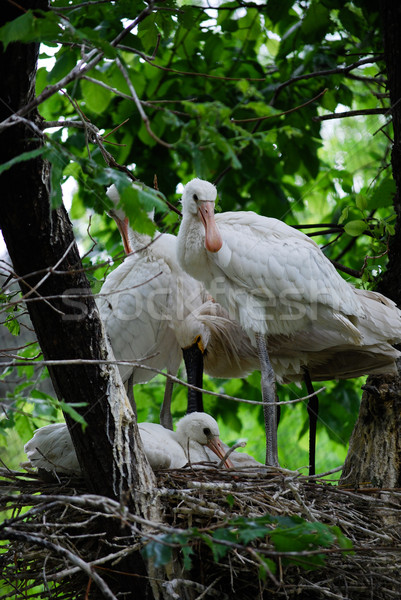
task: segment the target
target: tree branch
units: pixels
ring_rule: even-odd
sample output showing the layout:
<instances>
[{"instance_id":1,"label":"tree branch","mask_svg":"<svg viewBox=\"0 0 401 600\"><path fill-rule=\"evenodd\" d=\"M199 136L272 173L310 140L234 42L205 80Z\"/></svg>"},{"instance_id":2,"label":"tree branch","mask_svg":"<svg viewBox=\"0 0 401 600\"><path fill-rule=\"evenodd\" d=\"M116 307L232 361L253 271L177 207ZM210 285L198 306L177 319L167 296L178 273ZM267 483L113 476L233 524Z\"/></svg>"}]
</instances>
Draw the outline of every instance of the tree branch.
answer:
<instances>
[{"instance_id":1,"label":"tree branch","mask_svg":"<svg viewBox=\"0 0 401 600\"><path fill-rule=\"evenodd\" d=\"M321 97L327 92L327 88L326 88L316 96L304 103L286 111L281 112L273 115L269 115L261 117L257 117L246 119L241 119L237 120L235 119L231 119L232 122L237 123L241 123L260 122L264 120L278 117L290 114L303 108L316 101Z\"/></svg>"},{"instance_id":2,"label":"tree branch","mask_svg":"<svg viewBox=\"0 0 401 600\"><path fill-rule=\"evenodd\" d=\"M26 533L21 531L17 531L11 527L6 527L2 529L1 540L13 539L27 542L31 544L38 545L46 548L57 554L61 554L71 563L77 566L93 580L100 590L105 598L112 600L117 600L117 598L103 579L88 564L77 555L65 548L46 539L41 536L34 533Z\"/></svg>"},{"instance_id":3,"label":"tree branch","mask_svg":"<svg viewBox=\"0 0 401 600\"><path fill-rule=\"evenodd\" d=\"M29 113L43 102L59 91L70 83L81 78L101 61L105 53L94 49L83 59L63 78L57 83L47 87L35 98L30 101L25 105L8 117L0 122L0 132L7 128L15 125L18 117L24 116ZM153 2L150 2L148 6L138 15L134 21L117 36L111 43L112 46L117 46L121 40L145 18L153 11Z\"/></svg>"},{"instance_id":4,"label":"tree branch","mask_svg":"<svg viewBox=\"0 0 401 600\"><path fill-rule=\"evenodd\" d=\"M363 59L345 67L339 67L332 69L324 70L297 76L290 79L284 82L277 87L271 100L270 105L274 106L275 103L282 90L296 82L313 78L324 77L337 74L346 74L355 69L365 64L369 64L377 61L384 57L382 54L372 56L372 57Z\"/></svg>"},{"instance_id":5,"label":"tree branch","mask_svg":"<svg viewBox=\"0 0 401 600\"><path fill-rule=\"evenodd\" d=\"M338 113L333 113L325 115L311 117L314 122L320 122L328 120L359 116L379 114L387 115L391 109L387 108L374 108L370 109L354 110Z\"/></svg>"},{"instance_id":6,"label":"tree branch","mask_svg":"<svg viewBox=\"0 0 401 600\"><path fill-rule=\"evenodd\" d=\"M165 147L171 149L173 146L159 138L151 129L149 120L147 116L142 107L141 102L132 83L127 71L118 57L116 60L116 64L120 70L127 84L132 95L132 99L133 99L136 105L141 118L144 123L147 130L149 134L156 142Z\"/></svg>"}]
</instances>

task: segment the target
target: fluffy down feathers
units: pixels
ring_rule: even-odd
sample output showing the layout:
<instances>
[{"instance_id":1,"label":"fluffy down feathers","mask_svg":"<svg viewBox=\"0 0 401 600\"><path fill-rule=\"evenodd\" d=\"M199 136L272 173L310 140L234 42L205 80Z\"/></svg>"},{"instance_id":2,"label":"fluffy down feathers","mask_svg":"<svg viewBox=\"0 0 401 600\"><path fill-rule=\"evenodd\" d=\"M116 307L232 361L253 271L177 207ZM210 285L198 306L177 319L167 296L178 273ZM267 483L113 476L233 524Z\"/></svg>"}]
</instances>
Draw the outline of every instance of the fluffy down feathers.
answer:
<instances>
[{"instance_id":1,"label":"fluffy down feathers","mask_svg":"<svg viewBox=\"0 0 401 600\"><path fill-rule=\"evenodd\" d=\"M189 462L194 463L210 461L209 455L211 451L215 462L222 458L224 454L219 437L219 429L216 421L208 413L194 413L187 415L178 422L175 432L153 423L139 423L138 428L147 458L151 466L155 471L166 468L182 468ZM81 471L68 429L65 423L57 423L45 426L35 431L33 438L25 444L24 449L32 467L49 472L63 473L71 475L79 475ZM204 450L207 445L209 454ZM217 450L218 459L215 455Z\"/></svg>"}]
</instances>

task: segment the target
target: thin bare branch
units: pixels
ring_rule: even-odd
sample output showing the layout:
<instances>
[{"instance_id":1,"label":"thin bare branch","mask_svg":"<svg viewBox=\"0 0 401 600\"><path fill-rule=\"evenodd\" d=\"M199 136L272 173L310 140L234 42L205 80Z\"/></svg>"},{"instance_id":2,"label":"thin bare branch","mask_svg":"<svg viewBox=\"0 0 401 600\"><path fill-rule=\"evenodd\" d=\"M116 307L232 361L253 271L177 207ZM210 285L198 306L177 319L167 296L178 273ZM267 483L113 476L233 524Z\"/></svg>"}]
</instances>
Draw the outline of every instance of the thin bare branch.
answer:
<instances>
[{"instance_id":1,"label":"thin bare branch","mask_svg":"<svg viewBox=\"0 0 401 600\"><path fill-rule=\"evenodd\" d=\"M370 109L353 110L344 112L332 113L326 115L316 116L311 119L314 121L319 122L336 119L343 118L380 114L387 115L390 109L386 108L374 108Z\"/></svg>"},{"instance_id":2,"label":"thin bare branch","mask_svg":"<svg viewBox=\"0 0 401 600\"><path fill-rule=\"evenodd\" d=\"M97 65L103 59L104 51L99 51L95 48L88 53L67 75L54 85L46 86L42 92L34 99L2 122L0 124L0 132L8 127L12 126L18 122L18 117L22 117L31 112L31 111L56 93L64 88L73 81L80 79ZM153 2L150 2L148 6L134 19L132 23L116 36L110 44L114 47L118 45L124 37L152 12L154 8Z\"/></svg>"},{"instance_id":3,"label":"thin bare branch","mask_svg":"<svg viewBox=\"0 0 401 600\"><path fill-rule=\"evenodd\" d=\"M11 539L23 541L50 549L57 554L61 554L62 555L73 564L77 565L84 572L94 581L104 596L110 600L117 600L117 598L112 592L109 587L101 577L84 561L78 556L67 549L44 538L40 535L18 531L11 527L6 527L2 529L1 539Z\"/></svg>"},{"instance_id":4,"label":"thin bare branch","mask_svg":"<svg viewBox=\"0 0 401 600\"><path fill-rule=\"evenodd\" d=\"M68 365L103 364L120 366L121 365L136 367L161 375L166 378L185 387L190 388L205 394L238 402L256 405L267 405L264 402L246 399L232 396L218 392L215 392L192 385L182 380L175 376L158 369L146 365L140 360L102 360L80 359L50 360L35 361L33 362L29 359L24 359L21 357L16 357L16 359L10 362L3 362L2 367L15 366L24 366L28 363L37 366L59 366ZM323 392L327 388L323 387L311 394L291 400L285 401L273 402L274 406L280 405L293 404L306 401L313 395ZM148 356L141 360L148 360Z\"/></svg>"},{"instance_id":5,"label":"thin bare branch","mask_svg":"<svg viewBox=\"0 0 401 600\"><path fill-rule=\"evenodd\" d=\"M278 97L283 89L299 81L314 78L319 78L337 74L346 74L355 69L366 64L370 64L376 62L384 56L380 54L381 55L375 55L371 57L360 60L345 67L339 67L332 69L318 71L297 76L290 79L284 82L277 87L270 103L270 105L274 106Z\"/></svg>"},{"instance_id":6,"label":"thin bare branch","mask_svg":"<svg viewBox=\"0 0 401 600\"><path fill-rule=\"evenodd\" d=\"M228 77L224 76L214 75L207 73L188 71L182 71L159 65L154 62L154 56L150 57L147 55L131 47L119 45L118 48L125 51L133 53L138 55L146 62L152 66L160 70L178 75L199 77L202 78L219 80L224 81L241 81L262 82L266 81L266 77L258 78L234 77Z\"/></svg>"},{"instance_id":7,"label":"thin bare branch","mask_svg":"<svg viewBox=\"0 0 401 600\"><path fill-rule=\"evenodd\" d=\"M127 71L119 58L116 59L116 64L120 70L128 86L141 118L144 123L147 130L150 136L158 143L167 148L172 148L173 146L159 138L151 129L149 120L147 116L142 107L141 103Z\"/></svg>"},{"instance_id":8,"label":"thin bare branch","mask_svg":"<svg viewBox=\"0 0 401 600\"><path fill-rule=\"evenodd\" d=\"M303 108L316 101L324 95L328 90L326 88L316 96L304 103L286 111L281 112L273 115L268 115L261 117L257 117L245 119L241 119L237 120L235 119L231 119L232 122L237 123L243 123L260 122L265 120L283 116L283 115L287 115L297 111Z\"/></svg>"}]
</instances>

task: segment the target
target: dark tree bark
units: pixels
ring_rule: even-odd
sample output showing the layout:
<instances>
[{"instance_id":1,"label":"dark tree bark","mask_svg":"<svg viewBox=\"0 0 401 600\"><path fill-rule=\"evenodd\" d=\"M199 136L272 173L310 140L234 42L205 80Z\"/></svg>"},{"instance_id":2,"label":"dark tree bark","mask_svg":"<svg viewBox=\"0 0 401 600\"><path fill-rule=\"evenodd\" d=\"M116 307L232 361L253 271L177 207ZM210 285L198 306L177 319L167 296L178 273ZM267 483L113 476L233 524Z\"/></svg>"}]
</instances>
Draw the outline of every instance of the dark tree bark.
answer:
<instances>
[{"instance_id":1,"label":"dark tree bark","mask_svg":"<svg viewBox=\"0 0 401 600\"><path fill-rule=\"evenodd\" d=\"M399 487L401 483L401 378L396 376L368 377L365 393L362 398L360 411L356 425L350 441L350 445L342 476L342 482L346 485L372 484L381 487ZM397 216L396 229L389 246L389 260L387 268L379 283L378 290L401 306L401 101L401 73L400 69L401 59L401 3L390 0L383 0L379 5L381 11L382 27L387 75L392 111L394 141L392 151L392 166L393 176L396 183L396 194L394 198L394 205Z\"/></svg>"},{"instance_id":2,"label":"dark tree bark","mask_svg":"<svg viewBox=\"0 0 401 600\"><path fill-rule=\"evenodd\" d=\"M361 485L371 485L375 487L386 488L401 487L401 378L390 376L370 376L363 396L357 422L351 437L349 450L342 474L341 483L347 487L357 487Z\"/></svg>"},{"instance_id":3,"label":"dark tree bark","mask_svg":"<svg viewBox=\"0 0 401 600\"><path fill-rule=\"evenodd\" d=\"M394 206L397 216L395 235L390 239L388 267L380 282L379 291L395 301L401 307L401 105L400 101L401 95L401 75L400 71L401 57L401 41L400 37L401 17L401 3L385 0L379 4L381 11L385 58L389 93L392 109L393 132L394 140L391 157L393 177L396 183L396 194L394 198Z\"/></svg>"},{"instance_id":4,"label":"dark tree bark","mask_svg":"<svg viewBox=\"0 0 401 600\"><path fill-rule=\"evenodd\" d=\"M134 415L127 398L116 366L96 361L107 361L113 358L105 338L102 324L82 266L69 219L63 206L51 211L49 200L49 181L50 165L40 157L13 165L1 175L2 199L0 203L0 224L15 271L19 280L45 360L92 360L93 364L50 366L49 370L58 398L68 403L85 401L88 405L80 411L88 425L84 434L81 427L66 414L65 416L83 472L89 485L94 492L123 501L131 511L145 518L158 519L161 513L154 490L156 485L154 475L144 455ZM0 120L7 118L33 99L38 45L13 43L1 55L2 88L7 94L0 106ZM43 141L37 126L41 118L35 109L22 121L3 131L0 137L0 162L5 163L24 152L41 147ZM132 592L135 586L136 597L146 598L150 588L145 577L129 578L124 585L122 576L118 582L119 591ZM132 555L124 570L146 575L145 565L140 555ZM6 4L0 18L2 24L21 15L19 4ZM47 9L47 0L31 0L23 7ZM67 298L71 291L82 296L78 301ZM113 534L122 535L121 529Z\"/></svg>"},{"instance_id":5,"label":"dark tree bark","mask_svg":"<svg viewBox=\"0 0 401 600\"><path fill-rule=\"evenodd\" d=\"M99 443L99 437L106 434L105 424L109 423L108 437L111 442L115 439L118 411L110 408L110 378L114 377L114 393L126 397L115 367L95 363L110 360L98 311L82 266L69 219L64 207L51 211L49 201L49 164L39 157L15 165L2 174L1 181L4 192L0 206L0 224L15 271L20 279L21 291L26 296L29 313L46 360L93 360L95 364L50 366L49 369L58 398L70 403L85 401L89 407L80 410L88 424L88 434L82 435L81 428L66 415L66 419L76 446L79 460L94 491L119 499L120 493L129 490L130 486L150 488L154 485L153 473L150 469L147 477L134 469L130 475L121 471L122 481L112 481L115 464L109 441L105 439ZM8 92L7 103L1 105L0 118L6 118L33 99L38 47L34 45L11 44L3 55L3 82ZM29 122L23 122L6 129L1 136L1 162L5 163L24 152L40 147L42 143L35 128L41 118L35 110L27 118ZM127 400L120 409L121 415L133 421L127 429L131 450L137 452L132 436L134 417ZM34 1L34 6L46 7L47 2ZM138 462L145 461L143 453L137 453ZM83 296L74 300L68 297L71 293ZM146 485L140 480L146 477Z\"/></svg>"}]
</instances>

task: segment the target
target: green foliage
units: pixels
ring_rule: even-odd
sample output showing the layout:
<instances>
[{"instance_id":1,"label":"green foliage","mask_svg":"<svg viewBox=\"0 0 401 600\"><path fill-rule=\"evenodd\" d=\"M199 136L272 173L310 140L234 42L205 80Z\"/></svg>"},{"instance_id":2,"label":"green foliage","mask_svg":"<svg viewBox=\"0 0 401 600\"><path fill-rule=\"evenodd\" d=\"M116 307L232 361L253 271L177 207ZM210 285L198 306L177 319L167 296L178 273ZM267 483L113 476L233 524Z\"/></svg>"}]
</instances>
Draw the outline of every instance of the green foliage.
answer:
<instances>
[{"instance_id":1,"label":"green foliage","mask_svg":"<svg viewBox=\"0 0 401 600\"><path fill-rule=\"evenodd\" d=\"M32 159L43 154L44 150L42 147L34 150L25 152L5 163L0 166L0 174L10 168L16 164Z\"/></svg>"},{"instance_id":2,"label":"green foliage","mask_svg":"<svg viewBox=\"0 0 401 600\"><path fill-rule=\"evenodd\" d=\"M41 42L41 60L54 55L53 63L41 63L37 74L36 93L44 95L38 111L47 122L66 120L56 129L46 130L45 147L25 152L0 168L0 173L18 163L43 155L51 166L52 207L62 204L62 186L69 177L76 181L70 212L87 274L95 294L110 271L118 265L122 255L120 237L114 224L105 214L112 206L104 191L116 184L123 208L135 230L152 235L156 229L176 233L180 218L166 206L165 199L177 205L179 185L196 176L218 182L220 210L251 210L297 225L320 223L336 226L314 238L323 247L327 256L358 272L364 266L363 280L350 279L354 284L372 287L386 265L387 241L394 231L395 215L392 204L395 189L388 160L391 125L380 115L320 121L328 113L389 107L382 97L384 64L380 58L365 60L383 52L377 5L363 2L268 0L264 3L226 2L211 10L194 1L165 2L147 13L148 2L123 0L96 4L77 0L51 0L51 11L27 11L0 29L0 39L5 49L11 42ZM200 545L219 562L232 552L256 551L261 579L276 571L276 562L314 570L324 565L330 549L351 551L351 543L336 527L292 517L266 515L255 519L237 518L216 529L173 531L147 542L144 552L157 567L168 564L179 551L188 570ZM34 364L42 358L37 343L20 341L24 330L22 315L11 294L0 296L4 325L22 348L15 351L28 362L23 366L4 369L0 379L5 384L11 380L0 417L0 449L3 461L15 468L24 457L23 446L38 426L62 419L62 410L86 426L76 409L85 405L85 398L78 398L74 407L58 401L44 389L48 373ZM321 472L341 465L358 410L362 380L322 382L326 389L320 395L317 468ZM247 440L245 451L264 463L265 438L262 407L205 395L205 410L218 418L222 439L229 444ZM296 470L308 465L307 414L305 402L282 406L278 435L281 466ZM166 379L160 376L134 389L139 421L157 421ZM215 380L205 377L204 387L211 392L261 401L259 373L242 380ZM186 412L186 389L175 385L172 408L175 421ZM306 392L294 385L278 386L280 401L302 397ZM137 183L115 167L115 163L128 166ZM62 89L47 95L50 86L56 86L64 79ZM121 33L141 15L131 32ZM232 507L234 498L228 494L225 502ZM148 216L154 209L156 226ZM264 542L270 550L260 550Z\"/></svg>"},{"instance_id":3,"label":"green foliage","mask_svg":"<svg viewBox=\"0 0 401 600\"><path fill-rule=\"evenodd\" d=\"M264 580L269 572L276 573L276 560L280 557L283 565L296 565L308 570L316 569L325 565L326 557L324 549L338 548L348 552L352 550L352 543L337 527L315 522L309 522L297 516L274 516L267 514L261 517L250 518L239 517L231 520L224 526L207 531L192 528L160 535L148 542L142 551L146 558L153 560L156 567L164 566L173 560L173 551L181 551L184 555L187 569L191 567L191 556L194 552L193 548L201 542L209 548L213 555L215 562L219 562L231 551L248 553L250 547L261 565L259 576ZM271 543L271 549L262 549L259 545L253 551L253 543Z\"/></svg>"},{"instance_id":4,"label":"green foliage","mask_svg":"<svg viewBox=\"0 0 401 600\"><path fill-rule=\"evenodd\" d=\"M9 43L19 41L27 43L32 42L46 41L53 42L54 38L58 38L62 32L59 22L59 18L53 12L45 13L39 10L36 14L32 10L28 10L21 16L5 24L0 30L0 38L3 44L5 50Z\"/></svg>"},{"instance_id":5,"label":"green foliage","mask_svg":"<svg viewBox=\"0 0 401 600\"><path fill-rule=\"evenodd\" d=\"M363 2L269 0L263 4L226 2L212 10L192 2L168 2L153 11L142 13L149 5L144 2L87 3L79 1L52 0L50 11L27 11L0 29L0 39L4 47L13 42L42 42L41 59L55 55L52 64L40 62L35 92L45 94L38 110L45 121L68 121L46 132L46 146L21 155L0 170L43 153L51 166L52 206L56 207L62 202L62 186L69 177L77 181L70 211L92 288L97 293L106 275L120 262L121 246L118 231L105 212L112 207L104 191L114 183L120 192L121 204L137 231L153 234L155 227L147 214L154 209L157 229L176 233L180 218L168 209L164 199L178 203L177 186L196 175L217 182L221 210L250 210L287 221L290 225L330 223L339 228L315 238L329 258L341 261L347 268L360 271L368 255L362 281L350 279L354 284L372 287L385 266L388 237L394 232L393 184L388 164L390 126L380 114L320 122L319 118L331 112L389 107L377 92L384 92L382 59L365 60L383 51L377 6ZM320 395L319 469L331 468L341 463L357 412L361 381L326 382L326 391ZM245 450L264 462L263 417L261 407L205 396L205 408L219 419L223 439L229 443L245 438L249 442ZM18 427L24 442L43 417L52 420L60 417L60 406L33 395L42 381L36 381L34 361L17 373L26 380L16 386L8 402L13 408L10 421L0 421L0 432ZM300 404L283 407L279 430L281 464L294 468L307 464L306 407ZM136 387L139 420L157 420L164 389L164 378L158 377L148 384ZM205 380L205 386L212 391L261 401L259 375L255 373L243 381ZM185 411L186 390L174 386L173 415L178 419ZM19 314L5 307L4 325L14 334L19 334ZM305 393L294 386L279 387L280 400L291 400ZM127 166L137 181L134 187L129 177L114 166L114 161ZM65 78L62 91L45 92ZM127 28L139 16L139 23L128 32ZM31 346L31 357L38 353L38 346ZM85 131L85 121L94 127Z\"/></svg>"}]
</instances>

